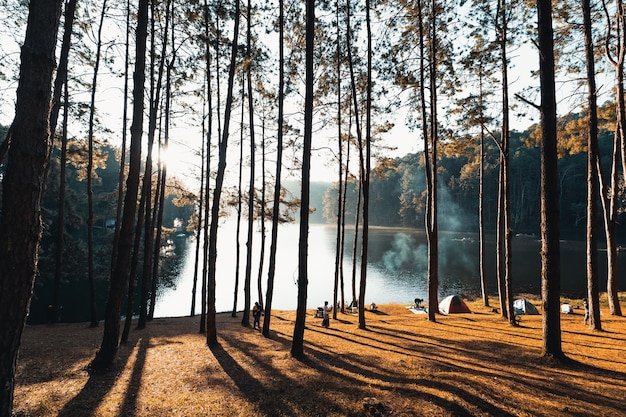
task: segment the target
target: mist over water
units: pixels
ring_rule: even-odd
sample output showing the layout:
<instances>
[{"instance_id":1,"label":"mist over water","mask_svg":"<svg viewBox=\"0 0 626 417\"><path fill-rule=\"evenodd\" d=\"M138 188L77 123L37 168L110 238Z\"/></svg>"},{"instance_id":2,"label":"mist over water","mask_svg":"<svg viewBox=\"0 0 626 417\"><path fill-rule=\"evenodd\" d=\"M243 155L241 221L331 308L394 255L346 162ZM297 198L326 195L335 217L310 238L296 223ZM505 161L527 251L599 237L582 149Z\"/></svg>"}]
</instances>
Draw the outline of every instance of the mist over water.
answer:
<instances>
[{"instance_id":1,"label":"mist over water","mask_svg":"<svg viewBox=\"0 0 626 417\"><path fill-rule=\"evenodd\" d=\"M371 227L369 231L369 251L366 302L411 304L414 298L427 299L427 246L424 232L411 229ZM479 264L479 244L477 235L467 233L439 232L439 299L451 294L459 294L466 297L478 297L480 293ZM332 302L335 267L336 232L333 226L315 224L310 226L308 251L309 255L307 308L315 308L325 301ZM297 309L298 253L299 225L291 224L280 226L273 309ZM184 246L180 251L180 274L158 293L155 315L159 317L190 315L196 244L194 238L176 239L176 245ZM220 225L218 236L218 249L216 295L216 308L218 312L233 311L236 249L236 226L233 220ZM535 236L522 236L513 239L513 284L515 292L540 294L540 243ZM563 295L583 297L586 291L585 242L562 242L562 273L561 286ZM346 232L344 267L345 303L352 301L352 261L353 229L348 228ZM486 243L486 265L489 294L498 294L495 273L495 244L491 236ZM254 252L251 279L251 304L258 300L257 283L259 264L260 234L257 229L253 243ZM243 287L245 268L246 231L242 228L240 240L241 258L237 310L242 310L244 300ZM200 261L196 297L196 315L200 312L202 258ZM606 288L606 265L600 261L600 287L603 292ZM265 260L262 275L263 300L265 297L268 260ZM356 273L356 289L358 297L360 271L357 264ZM269 225L265 254L269 257ZM624 268L624 255L620 254L620 268ZM360 262L360 251L357 247L357 258Z\"/></svg>"}]
</instances>

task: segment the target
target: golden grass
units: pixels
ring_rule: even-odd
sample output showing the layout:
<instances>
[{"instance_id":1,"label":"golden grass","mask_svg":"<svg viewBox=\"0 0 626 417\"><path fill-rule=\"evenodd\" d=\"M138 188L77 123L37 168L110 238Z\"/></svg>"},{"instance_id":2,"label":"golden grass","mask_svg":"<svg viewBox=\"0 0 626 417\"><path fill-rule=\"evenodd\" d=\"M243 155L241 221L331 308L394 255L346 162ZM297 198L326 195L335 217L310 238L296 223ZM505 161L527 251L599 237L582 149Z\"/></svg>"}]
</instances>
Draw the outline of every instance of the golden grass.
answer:
<instances>
[{"instance_id":1,"label":"golden grass","mask_svg":"<svg viewBox=\"0 0 626 417\"><path fill-rule=\"evenodd\" d=\"M499 315L475 302L471 302L472 314L438 316L435 324L399 305L379 305L379 312L366 312L368 330L358 330L356 315L340 314L327 330L310 310L305 335L306 360L298 361L290 356L295 311L275 311L271 318L271 339L264 338L259 331L242 327L239 319L226 314L217 315L219 347L210 350L199 330L199 317L154 319L145 330L131 332L129 343L122 346L115 369L103 375L90 375L85 369L99 347L103 328L89 329L83 324L26 327L17 372L14 407L16 416L135 416L140 417L181 416L568 416L626 416L626 318L609 316L603 309L603 332L591 331L584 325L580 308L572 315L562 315L563 350L571 361L563 364L541 358L542 338L541 316L524 316L518 328L503 322ZM581 300L569 300L577 306Z\"/></svg>"}]
</instances>

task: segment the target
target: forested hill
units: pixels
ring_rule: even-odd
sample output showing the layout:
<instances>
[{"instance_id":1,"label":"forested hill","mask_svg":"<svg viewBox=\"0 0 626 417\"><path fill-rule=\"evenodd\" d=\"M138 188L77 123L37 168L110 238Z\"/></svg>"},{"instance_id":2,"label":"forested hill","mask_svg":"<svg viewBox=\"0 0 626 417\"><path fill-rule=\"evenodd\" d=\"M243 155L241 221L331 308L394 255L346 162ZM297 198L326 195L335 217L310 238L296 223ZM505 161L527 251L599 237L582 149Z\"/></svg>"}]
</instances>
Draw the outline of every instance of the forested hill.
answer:
<instances>
[{"instance_id":1,"label":"forested hill","mask_svg":"<svg viewBox=\"0 0 626 417\"><path fill-rule=\"evenodd\" d=\"M480 143L477 137L463 140L448 140L440 144L438 164L438 217L440 230L472 232L478 231L479 183L479 155ZM389 226L400 226L422 228L424 224L425 184L422 152L382 161L372 174L370 188L370 225ZM559 142L559 175L562 236L570 238L583 239L585 235L587 190L586 173L587 168L586 139L584 132L584 117L580 114L573 114L560 119ZM538 126L534 125L524 132L512 131L511 136L510 165L510 188L512 233L534 233L539 235L540 215L540 152L536 144ZM488 231L495 230L497 210L498 188L498 152L491 139L485 141L486 155L484 175L485 226ZM601 158L604 174L609 175L612 155L613 135L609 116L604 122L600 137ZM333 185L326 190L323 203L323 213L327 222L336 223L337 203L337 184ZM357 182L353 181L348 183L348 196L346 210L348 224L353 224L357 193ZM620 230L622 238L626 235L624 231Z\"/></svg>"}]
</instances>

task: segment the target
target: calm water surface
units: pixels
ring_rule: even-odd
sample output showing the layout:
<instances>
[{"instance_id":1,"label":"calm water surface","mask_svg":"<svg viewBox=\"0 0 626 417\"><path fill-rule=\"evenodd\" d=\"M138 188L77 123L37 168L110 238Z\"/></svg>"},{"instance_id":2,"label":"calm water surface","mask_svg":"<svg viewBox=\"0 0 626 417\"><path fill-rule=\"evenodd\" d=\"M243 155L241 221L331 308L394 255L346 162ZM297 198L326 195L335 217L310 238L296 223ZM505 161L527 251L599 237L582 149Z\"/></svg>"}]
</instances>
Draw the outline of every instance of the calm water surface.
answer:
<instances>
[{"instance_id":1,"label":"calm water surface","mask_svg":"<svg viewBox=\"0 0 626 417\"><path fill-rule=\"evenodd\" d=\"M386 228L371 228L367 280L366 303L411 303L414 298L427 298L427 286L426 261L427 249L424 232L408 229ZM467 296L478 296L480 291L478 252L479 248L477 234L439 233L439 298L455 293ZM308 308L314 308L333 298L336 235L334 227L316 224L310 227L309 242L309 263ZM277 309L293 309L297 308L298 225L291 224L280 227L273 307ZM195 255L195 239L176 239L176 244L183 247L176 253L182 253L179 275L159 294L155 313L157 317L190 315ZM216 308L218 312L231 311L233 307L236 257L235 222L226 222L219 227L216 293ZM513 278L514 292L540 294L540 243L534 235L513 238ZM562 258L562 294L583 297L586 290L585 261L585 243L564 241L561 246ZM344 266L345 294L347 302L351 300L352 253L353 229L347 230ZM256 233L253 244L254 256L251 280L251 302L257 301L257 285L259 273L260 233ZM495 249L493 239L487 242L487 266L489 293L497 294L495 271ZM242 310L244 300L243 287L245 268L246 231L243 225L240 240L241 254L237 310ZM606 266L602 257L600 289L606 289ZM261 274L264 298L266 288L268 259ZM265 253L269 257L270 239L270 228L268 224ZM200 305L200 282L198 283L196 307ZM624 271L624 257L621 253L619 269ZM357 267L357 292L359 272ZM360 248L356 257L360 259Z\"/></svg>"}]
</instances>

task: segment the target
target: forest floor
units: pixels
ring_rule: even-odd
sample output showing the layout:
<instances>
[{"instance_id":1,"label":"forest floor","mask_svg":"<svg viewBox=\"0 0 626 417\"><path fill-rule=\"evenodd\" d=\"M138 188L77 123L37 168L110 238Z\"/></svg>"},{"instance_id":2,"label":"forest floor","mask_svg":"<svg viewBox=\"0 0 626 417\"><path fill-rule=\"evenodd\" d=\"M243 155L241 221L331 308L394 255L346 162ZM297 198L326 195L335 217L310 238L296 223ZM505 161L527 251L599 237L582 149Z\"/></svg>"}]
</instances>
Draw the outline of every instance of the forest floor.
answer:
<instances>
[{"instance_id":1,"label":"forest floor","mask_svg":"<svg viewBox=\"0 0 626 417\"><path fill-rule=\"evenodd\" d=\"M574 313L561 315L562 347L569 361L562 363L542 357L542 316L523 316L518 328L510 325L479 301L469 302L472 314L437 315L437 323L428 322L426 315L414 314L403 305L380 305L378 311L366 311L367 330L358 329L358 316L340 313L327 329L307 310L305 338L305 359L298 361L290 355L295 315L295 311L275 311L271 317L271 338L264 338L260 331L241 326L242 312L234 319L228 312L217 316L218 347L208 349L205 337L199 333L199 317L163 318L150 321L146 329L132 331L128 343L121 346L116 366L108 373L91 375L86 368L100 346L103 328L89 328L84 324L66 324L27 326L22 339L14 398L14 414L19 417L46 416L150 417L175 416L626 416L626 317L610 316L604 305L602 312L602 332L589 330L584 324L580 300L567 300L575 306Z\"/></svg>"}]
</instances>

